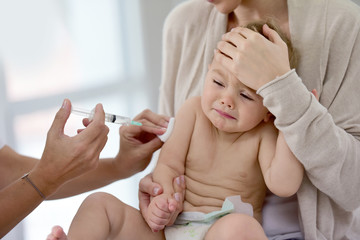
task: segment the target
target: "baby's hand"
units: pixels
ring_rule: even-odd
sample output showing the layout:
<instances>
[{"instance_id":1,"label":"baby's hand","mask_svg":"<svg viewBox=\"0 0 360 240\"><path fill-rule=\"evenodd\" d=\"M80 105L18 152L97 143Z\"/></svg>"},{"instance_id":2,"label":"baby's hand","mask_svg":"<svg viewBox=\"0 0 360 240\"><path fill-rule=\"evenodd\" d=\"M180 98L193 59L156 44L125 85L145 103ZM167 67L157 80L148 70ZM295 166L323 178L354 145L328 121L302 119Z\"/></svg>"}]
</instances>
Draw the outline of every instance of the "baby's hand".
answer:
<instances>
[{"instance_id":1,"label":"baby's hand","mask_svg":"<svg viewBox=\"0 0 360 240\"><path fill-rule=\"evenodd\" d=\"M176 209L173 206L175 200L176 203L176 200L171 197L171 195L166 194L162 194L158 196L157 196L152 199L150 204L147 210L147 213L145 219L149 226L152 230L154 232L158 232L159 230L163 230L164 228L169 222L171 220L172 214Z\"/></svg>"},{"instance_id":2,"label":"baby's hand","mask_svg":"<svg viewBox=\"0 0 360 240\"><path fill-rule=\"evenodd\" d=\"M311 91L318 101L319 101L319 97L318 93L316 89L314 89Z\"/></svg>"}]
</instances>

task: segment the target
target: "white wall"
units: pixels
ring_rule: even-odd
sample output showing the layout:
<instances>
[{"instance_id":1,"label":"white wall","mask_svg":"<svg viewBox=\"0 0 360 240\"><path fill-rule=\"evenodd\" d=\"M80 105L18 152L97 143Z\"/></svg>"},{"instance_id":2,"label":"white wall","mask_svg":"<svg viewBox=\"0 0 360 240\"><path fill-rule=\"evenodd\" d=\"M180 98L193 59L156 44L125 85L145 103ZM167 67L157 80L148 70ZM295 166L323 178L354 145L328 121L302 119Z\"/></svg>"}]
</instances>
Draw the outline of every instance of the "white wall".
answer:
<instances>
[{"instance_id":1,"label":"white wall","mask_svg":"<svg viewBox=\"0 0 360 240\"><path fill-rule=\"evenodd\" d=\"M0 24L0 36L6 32L12 34L14 29L20 37L16 37L7 43L0 41L0 137L17 150L23 154L40 158L45 140L46 134L56 110L61 104L63 98L69 97L77 104L93 104L97 102L103 102L106 107L114 108L115 113L123 113L132 116L146 107L156 111L157 107L158 88L161 76L161 34L164 19L168 13L181 0L90 0L36 0L29 2L25 0L13 0L0 2L2 24ZM94 34L96 29L96 18L100 17L98 22L105 21L107 16L103 15L96 15L89 22L89 26L84 26L83 17L73 12L84 4L83 11L91 11L90 6L98 4L106 4L121 5L119 16L122 20L120 26L124 31L114 38L122 37L118 42L127 46L121 54L123 66L118 66L128 71L115 81L101 75L96 67L90 70L104 83L100 88L86 86L86 74L75 75L77 71L81 71L84 65L89 64L96 49L87 53L85 44L94 43L101 43L102 34L98 34L99 39L91 39L80 44L69 60L73 61L73 65L68 62L55 63L49 67L44 67L36 70L41 73L49 74L49 70L54 67L55 71L47 79L43 84L48 84L59 78L59 74L70 67L76 69L75 73L72 77L71 84L79 80L78 86L85 86L74 89L69 89L63 92L54 94L47 92L42 96L33 95L23 99L13 99L7 95L6 88L13 83L9 78L8 67L3 71L3 58L8 65L12 52L7 51L6 43L18 44L13 46L15 50L22 47L23 51L18 51L17 59L21 65L31 66L38 61L44 61L37 55L50 56L45 48L55 51L56 44L67 45L57 35L61 29L52 36L47 35L50 31L42 31L42 28L53 30L54 26L65 25L64 31L71 31L69 37L78 37L78 30L86 34ZM11 240L20 240L45 239L43 231L47 232L51 230L46 224L61 220L57 215L64 211L69 222L85 195L78 197L62 200L45 202L39 207L22 223L12 232L2 239ZM110 192L132 206L137 206L137 186L141 173L128 180L121 181L100 190ZM29 134L30 140L22 139L18 128L32 128L36 122L26 119L19 124L19 116L26 116L34 120L39 116L44 117L40 122L36 121L39 128L38 137ZM103 152L102 157L112 156L117 150L118 141L117 128L110 126L109 141ZM31 24L28 29L22 25L32 21L45 25L38 28ZM83 53L89 61L82 63L81 56L77 59L76 53ZM39 82L32 85L36 91L43 87ZM42 12L47 17L36 19L30 17L41 16ZM33 13L38 7L41 7L40 14ZM67 25L71 18L75 23L71 25ZM16 19L16 24L7 18ZM38 45L42 48L37 50L34 45ZM26 86L18 85L24 89L26 94ZM38 81L37 74L32 80ZM111 44L115 41L104 41ZM22 15L29 19L21 19ZM49 58L49 62L57 60ZM114 100L119 102L113 106ZM40 40L33 41L37 36ZM105 5L99 10L105 10ZM44 45L38 42L44 40ZM30 54L22 55L25 51ZM71 3L73 8L68 9ZM110 38L111 32L107 32ZM23 15L19 14L24 11Z\"/></svg>"}]
</instances>

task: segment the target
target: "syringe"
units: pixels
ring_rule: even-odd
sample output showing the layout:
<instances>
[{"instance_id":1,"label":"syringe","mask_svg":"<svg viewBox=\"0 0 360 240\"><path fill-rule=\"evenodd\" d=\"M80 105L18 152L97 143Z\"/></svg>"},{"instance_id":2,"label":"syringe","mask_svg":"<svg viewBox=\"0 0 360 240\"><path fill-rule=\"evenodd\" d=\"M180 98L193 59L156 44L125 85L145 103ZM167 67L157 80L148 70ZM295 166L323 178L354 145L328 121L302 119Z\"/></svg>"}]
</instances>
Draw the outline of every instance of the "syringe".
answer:
<instances>
[{"instance_id":1,"label":"syringe","mask_svg":"<svg viewBox=\"0 0 360 240\"><path fill-rule=\"evenodd\" d=\"M129 124L141 126L142 125L140 122L132 121L129 117L125 117L109 113L105 113L105 121L108 122L124 125L131 125ZM79 108L72 107L72 113L88 118L90 120L92 120L94 116L95 110L96 109L91 110L91 111Z\"/></svg>"}]
</instances>

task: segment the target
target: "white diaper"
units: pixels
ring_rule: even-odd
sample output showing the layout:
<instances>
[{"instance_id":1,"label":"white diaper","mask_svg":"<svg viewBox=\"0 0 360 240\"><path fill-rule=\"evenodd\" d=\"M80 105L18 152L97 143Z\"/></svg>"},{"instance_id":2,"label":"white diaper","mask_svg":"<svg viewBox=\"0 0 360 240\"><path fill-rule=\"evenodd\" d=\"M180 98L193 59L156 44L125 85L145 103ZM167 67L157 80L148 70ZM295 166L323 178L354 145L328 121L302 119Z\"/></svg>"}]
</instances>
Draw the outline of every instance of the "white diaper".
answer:
<instances>
[{"instance_id":1,"label":"white diaper","mask_svg":"<svg viewBox=\"0 0 360 240\"><path fill-rule=\"evenodd\" d=\"M179 215L173 226L167 227L165 229L165 236L166 240L203 240L207 232L216 220L230 213L241 213L253 216L253 209L251 204L242 202L240 196L232 196L226 198L222 206L221 210L212 212L207 214L200 212L184 212Z\"/></svg>"}]
</instances>

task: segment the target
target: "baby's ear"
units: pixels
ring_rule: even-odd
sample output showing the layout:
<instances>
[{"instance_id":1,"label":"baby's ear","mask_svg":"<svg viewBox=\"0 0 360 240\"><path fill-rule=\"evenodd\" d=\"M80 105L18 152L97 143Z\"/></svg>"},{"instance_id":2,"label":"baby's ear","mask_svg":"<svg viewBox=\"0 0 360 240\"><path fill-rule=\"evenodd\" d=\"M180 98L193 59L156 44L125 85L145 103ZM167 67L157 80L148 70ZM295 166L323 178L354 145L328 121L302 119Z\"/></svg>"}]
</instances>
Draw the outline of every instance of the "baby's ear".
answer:
<instances>
[{"instance_id":1,"label":"baby's ear","mask_svg":"<svg viewBox=\"0 0 360 240\"><path fill-rule=\"evenodd\" d=\"M273 116L271 112L268 112L265 116L264 120L265 124L267 122L269 122L270 118L271 120Z\"/></svg>"}]
</instances>

